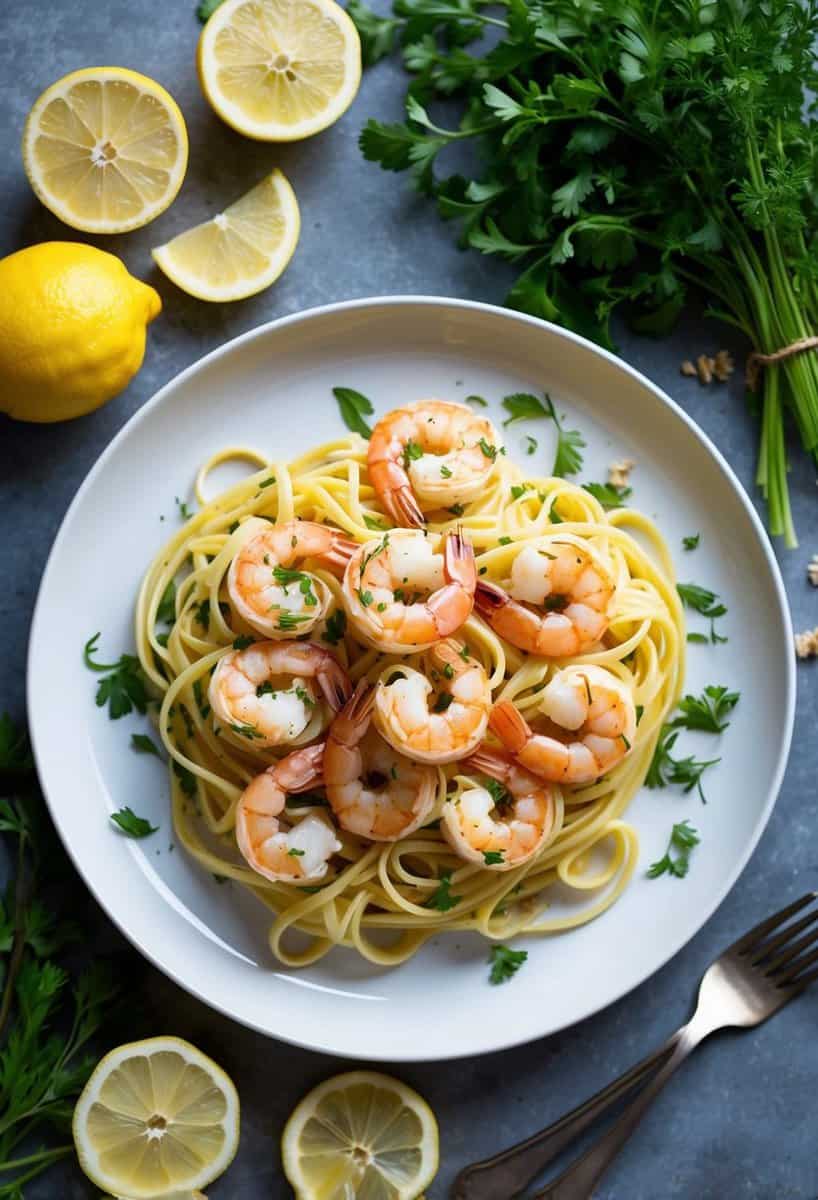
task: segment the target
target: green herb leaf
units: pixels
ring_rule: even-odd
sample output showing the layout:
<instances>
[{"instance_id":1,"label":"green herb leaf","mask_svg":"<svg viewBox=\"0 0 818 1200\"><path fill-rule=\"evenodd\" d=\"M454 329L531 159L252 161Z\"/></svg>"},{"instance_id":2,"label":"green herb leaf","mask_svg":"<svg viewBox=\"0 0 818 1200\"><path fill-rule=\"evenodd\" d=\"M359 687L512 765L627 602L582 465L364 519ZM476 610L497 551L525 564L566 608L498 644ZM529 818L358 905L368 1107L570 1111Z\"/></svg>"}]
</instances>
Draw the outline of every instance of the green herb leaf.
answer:
<instances>
[{"instance_id":1,"label":"green herb leaf","mask_svg":"<svg viewBox=\"0 0 818 1200\"><path fill-rule=\"evenodd\" d=\"M470 394L465 398L465 402L476 406L477 407L488 407L488 402L481 396L474 394Z\"/></svg>"},{"instance_id":2,"label":"green herb leaf","mask_svg":"<svg viewBox=\"0 0 818 1200\"><path fill-rule=\"evenodd\" d=\"M678 878L684 878L688 873L690 856L694 848L701 841L697 832L686 820L673 826L666 853L663 858L652 864L649 868L647 874L649 878L653 879L665 874L669 874Z\"/></svg>"},{"instance_id":3,"label":"green herb leaf","mask_svg":"<svg viewBox=\"0 0 818 1200\"><path fill-rule=\"evenodd\" d=\"M632 488L625 486L619 486L592 482L582 484L583 489L593 496L606 510L622 507L625 501L632 493Z\"/></svg>"},{"instance_id":4,"label":"green herb leaf","mask_svg":"<svg viewBox=\"0 0 818 1200\"><path fill-rule=\"evenodd\" d=\"M126 836L140 839L158 831L159 826L152 826L149 821L135 814L130 808L126 806L116 812L112 813L110 818Z\"/></svg>"},{"instance_id":5,"label":"green herb leaf","mask_svg":"<svg viewBox=\"0 0 818 1200\"><path fill-rule=\"evenodd\" d=\"M326 627L321 636L323 640L333 645L339 644L343 639L345 635L347 627L347 620L346 613L343 609L339 608L328 617L326 621Z\"/></svg>"},{"instance_id":6,"label":"green herb leaf","mask_svg":"<svg viewBox=\"0 0 818 1200\"><path fill-rule=\"evenodd\" d=\"M706 769L718 763L720 758L709 760L697 760L693 755L686 758L676 758L671 754L679 735L679 730L671 724L666 724L662 728L645 780L645 785L649 788L656 788L674 784L682 786L684 792L688 794L695 786L702 802L706 803L701 783L701 778Z\"/></svg>"},{"instance_id":7,"label":"green herb leaf","mask_svg":"<svg viewBox=\"0 0 818 1200\"><path fill-rule=\"evenodd\" d=\"M670 723L672 727L716 733L721 733L728 727L729 721L725 719L732 711L739 699L739 692L730 692L725 686L707 685L699 697L688 694L678 703L679 714Z\"/></svg>"},{"instance_id":8,"label":"green herb leaf","mask_svg":"<svg viewBox=\"0 0 818 1200\"><path fill-rule=\"evenodd\" d=\"M255 638L251 635L241 634L235 637L232 643L233 649L241 651L247 648L255 642Z\"/></svg>"},{"instance_id":9,"label":"green herb leaf","mask_svg":"<svg viewBox=\"0 0 818 1200\"><path fill-rule=\"evenodd\" d=\"M171 625L175 624L176 616L175 600L176 598L176 585L174 580L170 580L163 593L157 608L156 621Z\"/></svg>"},{"instance_id":10,"label":"green herb leaf","mask_svg":"<svg viewBox=\"0 0 818 1200\"><path fill-rule=\"evenodd\" d=\"M489 958L491 968L489 977L490 983L496 985L509 981L526 961L528 957L527 951L516 951L500 944L491 947Z\"/></svg>"},{"instance_id":11,"label":"green herb leaf","mask_svg":"<svg viewBox=\"0 0 818 1200\"><path fill-rule=\"evenodd\" d=\"M374 411L372 404L369 399L356 390L345 387L333 387L333 394L337 400L342 418L348 429L352 432L356 432L368 440L371 436L371 429L363 418L367 415L371 415Z\"/></svg>"},{"instance_id":12,"label":"green herb leaf","mask_svg":"<svg viewBox=\"0 0 818 1200\"><path fill-rule=\"evenodd\" d=\"M199 20L204 24L223 2L223 0L201 0L196 9L196 14Z\"/></svg>"},{"instance_id":13,"label":"green herb leaf","mask_svg":"<svg viewBox=\"0 0 818 1200\"><path fill-rule=\"evenodd\" d=\"M365 67L372 66L393 50L396 44L401 22L397 19L381 17L374 13L360 0L348 0L346 10L356 26L360 37L362 62Z\"/></svg>"},{"instance_id":14,"label":"green herb leaf","mask_svg":"<svg viewBox=\"0 0 818 1200\"><path fill-rule=\"evenodd\" d=\"M508 418L502 423L505 427L516 421L539 418L547 418L553 414L546 408L538 396L527 393L515 393L505 396L501 403L509 414Z\"/></svg>"},{"instance_id":15,"label":"green herb leaf","mask_svg":"<svg viewBox=\"0 0 818 1200\"><path fill-rule=\"evenodd\" d=\"M526 435L526 454L530 456L534 454L538 447L537 439L530 435Z\"/></svg>"},{"instance_id":16,"label":"green herb leaf","mask_svg":"<svg viewBox=\"0 0 818 1200\"><path fill-rule=\"evenodd\" d=\"M714 621L726 614L728 610L716 593L693 583L679 583L677 587L677 591L685 606L692 609L710 620L710 640L711 644L725 643L728 639L715 633Z\"/></svg>"},{"instance_id":17,"label":"green herb leaf","mask_svg":"<svg viewBox=\"0 0 818 1200\"><path fill-rule=\"evenodd\" d=\"M451 889L452 870L445 870L440 873L438 885L435 891L425 902L423 907L434 909L441 912L448 912L464 899L461 895L452 895Z\"/></svg>"},{"instance_id":18,"label":"green herb leaf","mask_svg":"<svg viewBox=\"0 0 818 1200\"><path fill-rule=\"evenodd\" d=\"M149 700L146 678L137 657L125 653L113 664L97 663L94 658L100 634L96 633L85 645L83 655L86 666L93 671L106 674L97 684L96 704L99 708L107 706L110 719L118 719L135 711L141 714L146 713Z\"/></svg>"},{"instance_id":19,"label":"green herb leaf","mask_svg":"<svg viewBox=\"0 0 818 1200\"><path fill-rule=\"evenodd\" d=\"M686 551L691 551L697 548L700 542L700 534L696 532L696 534L683 537L682 542L683 546Z\"/></svg>"},{"instance_id":20,"label":"green herb leaf","mask_svg":"<svg viewBox=\"0 0 818 1200\"><path fill-rule=\"evenodd\" d=\"M161 759L161 754L155 743L149 736L142 734L135 733L131 735L131 745L133 749L140 753L144 753L151 754Z\"/></svg>"}]
</instances>

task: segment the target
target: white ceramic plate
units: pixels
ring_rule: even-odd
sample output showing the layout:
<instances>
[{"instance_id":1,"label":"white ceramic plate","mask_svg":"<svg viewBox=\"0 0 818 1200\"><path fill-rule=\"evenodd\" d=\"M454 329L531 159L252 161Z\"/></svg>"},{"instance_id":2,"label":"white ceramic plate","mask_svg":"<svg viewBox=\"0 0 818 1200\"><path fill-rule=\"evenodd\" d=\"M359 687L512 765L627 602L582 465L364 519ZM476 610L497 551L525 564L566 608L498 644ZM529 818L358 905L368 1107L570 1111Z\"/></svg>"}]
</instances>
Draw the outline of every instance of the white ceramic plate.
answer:
<instances>
[{"instance_id":1,"label":"white ceramic plate","mask_svg":"<svg viewBox=\"0 0 818 1200\"><path fill-rule=\"evenodd\" d=\"M699 929L733 885L767 822L781 779L791 734L794 700L792 634L781 580L760 522L723 458L675 404L634 370L576 335L505 310L453 300L408 297L347 302L277 321L232 341L174 379L125 426L92 469L64 520L43 578L33 624L29 665L29 716L38 767L56 826L87 884L115 922L144 954L190 992L249 1027L308 1047L361 1059L425 1060L486 1052L545 1035L586 1017L632 989L665 962ZM187 496L198 463L223 444L250 443L287 458L342 431L332 385L354 386L372 398L378 413L425 394L456 399L475 392L489 398L499 423L499 398L514 390L548 390L588 442L583 479L604 479L607 463L625 454L637 460L633 502L656 517L678 556L680 575L712 588L727 601L727 646L691 646L688 686L722 683L741 690L741 701L721 745L706 735L685 735L685 751L723 759L707 776L708 806L673 789L640 793L628 813L641 838L640 866L624 897L596 922L558 938L524 940L530 960L509 985L489 987L486 944L476 936L443 936L398 970L382 971L341 949L304 972L279 970L267 950L265 910L235 885L220 886L172 844L165 767L128 747L138 717L112 722L94 705L95 678L82 666L82 644L99 629L104 660L132 646L132 608L143 568L178 522L173 496ZM688 817L703 834L686 881L645 879L645 867L663 854L671 824ZM541 443L537 458L519 460L548 473L554 433L544 421L510 427L508 452L522 456L525 433L535 432ZM162 832L138 843L117 834L106 817L125 804L152 819ZM699 531L701 548L682 557L681 537Z\"/></svg>"}]
</instances>

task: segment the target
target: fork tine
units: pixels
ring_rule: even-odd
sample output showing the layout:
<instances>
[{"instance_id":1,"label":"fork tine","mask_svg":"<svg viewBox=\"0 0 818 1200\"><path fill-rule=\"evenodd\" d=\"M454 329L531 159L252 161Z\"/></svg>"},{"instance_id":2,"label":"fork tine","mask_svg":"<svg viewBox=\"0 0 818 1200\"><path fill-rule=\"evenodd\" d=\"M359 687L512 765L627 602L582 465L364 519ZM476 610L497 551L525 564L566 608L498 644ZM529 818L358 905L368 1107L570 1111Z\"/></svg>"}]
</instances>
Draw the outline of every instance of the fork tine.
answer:
<instances>
[{"instance_id":1,"label":"fork tine","mask_svg":"<svg viewBox=\"0 0 818 1200\"><path fill-rule=\"evenodd\" d=\"M730 947L728 952L744 954L757 945L765 937L791 916L798 912L815 899L818 894L814 892L810 892L760 923L738 940Z\"/></svg>"},{"instance_id":2,"label":"fork tine","mask_svg":"<svg viewBox=\"0 0 818 1200\"><path fill-rule=\"evenodd\" d=\"M774 937L769 939L753 953L753 966L757 965L787 943L792 937L808 927L818 919L818 908L814 908L798 921L787 925L781 933Z\"/></svg>"},{"instance_id":3,"label":"fork tine","mask_svg":"<svg viewBox=\"0 0 818 1200\"><path fill-rule=\"evenodd\" d=\"M818 961L818 948L810 954L805 955L790 964L790 968L784 976L774 981L780 986L799 985L802 981L800 973L804 968L809 967Z\"/></svg>"},{"instance_id":4,"label":"fork tine","mask_svg":"<svg viewBox=\"0 0 818 1200\"><path fill-rule=\"evenodd\" d=\"M771 976L784 967L804 951L814 945L818 939L818 929L814 928L801 937L785 944L780 953L767 962L763 962L761 968L764 973Z\"/></svg>"}]
</instances>

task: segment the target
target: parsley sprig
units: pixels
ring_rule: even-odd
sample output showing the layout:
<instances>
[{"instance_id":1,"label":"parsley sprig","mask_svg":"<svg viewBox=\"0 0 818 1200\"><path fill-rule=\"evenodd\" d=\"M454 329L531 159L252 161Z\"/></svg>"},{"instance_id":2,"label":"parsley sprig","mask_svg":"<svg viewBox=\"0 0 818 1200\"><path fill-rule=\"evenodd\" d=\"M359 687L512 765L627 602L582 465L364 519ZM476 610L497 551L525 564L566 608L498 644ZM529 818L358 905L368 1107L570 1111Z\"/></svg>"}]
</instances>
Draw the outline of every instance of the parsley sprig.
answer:
<instances>
[{"instance_id":1,"label":"parsley sprig","mask_svg":"<svg viewBox=\"0 0 818 1200\"><path fill-rule=\"evenodd\" d=\"M515 951L502 944L496 944L491 947L489 958L491 968L489 977L490 983L496 985L509 981L527 960L529 954L525 951Z\"/></svg>"},{"instance_id":2,"label":"parsley sprig","mask_svg":"<svg viewBox=\"0 0 818 1200\"><path fill-rule=\"evenodd\" d=\"M710 620L710 630L709 639L711 644L722 644L728 641L727 637L715 633L715 621L727 613L727 608L721 601L718 595L710 590L693 583L678 583L677 591L685 606L695 611ZM708 639L704 634L693 632L687 635L688 642L706 643Z\"/></svg>"},{"instance_id":3,"label":"parsley sprig","mask_svg":"<svg viewBox=\"0 0 818 1200\"><path fill-rule=\"evenodd\" d=\"M677 878L683 878L688 874L691 851L700 843L700 838L697 832L690 824L688 820L673 825L672 830L665 855L649 867L647 874L649 878L653 879L667 873Z\"/></svg>"},{"instance_id":4,"label":"parsley sprig","mask_svg":"<svg viewBox=\"0 0 818 1200\"><path fill-rule=\"evenodd\" d=\"M393 0L391 15L378 18L361 0L348 9L361 34L365 62L399 49L409 74L405 120L397 122L368 121L359 140L364 156L389 171L410 171L413 185L453 227L461 245L509 260L518 275L506 301L513 307L564 326L612 349L611 317L617 307L639 332L656 335L670 330L692 292L706 294L716 315L740 328L751 345L768 354L818 328L818 300L812 239L815 228L814 171L818 142L814 82L818 52L818 2L698 0L518 0L489 8L484 0ZM758 484L768 502L770 531L796 543L788 495L785 428L791 416L807 453L818 447L818 356L812 353L766 369ZM448 126L432 121L426 106L445 100ZM450 173L446 150L463 147Z\"/></svg>"},{"instance_id":5,"label":"parsley sprig","mask_svg":"<svg viewBox=\"0 0 818 1200\"><path fill-rule=\"evenodd\" d=\"M85 643L83 654L85 665L92 671L103 674L97 685L96 703L99 708L107 704L109 717L115 720L130 713L134 710L141 714L145 714L150 698L147 687L147 680L141 668L138 658L129 654L122 654L115 663L99 663L94 658L101 633L99 631Z\"/></svg>"},{"instance_id":6,"label":"parsley sprig","mask_svg":"<svg viewBox=\"0 0 818 1200\"><path fill-rule=\"evenodd\" d=\"M583 437L579 431L564 429L551 398L546 392L542 401L538 396L528 393L515 393L505 397L501 403L510 416L502 423L506 426L520 420L539 418L552 419L557 430L557 443L551 475L562 477L578 473L583 466L583 457L581 451L586 445Z\"/></svg>"},{"instance_id":7,"label":"parsley sprig","mask_svg":"<svg viewBox=\"0 0 818 1200\"><path fill-rule=\"evenodd\" d=\"M723 685L707 685L700 696L688 694L679 702L677 714L662 726L645 781L647 788L658 788L673 784L681 786L686 794L696 788L703 803L707 803L700 780L707 769L719 762L720 758L701 760L692 755L682 758L675 757L672 752L682 730L722 734L729 725L728 716L738 703L739 693L730 691Z\"/></svg>"},{"instance_id":8,"label":"parsley sprig","mask_svg":"<svg viewBox=\"0 0 818 1200\"><path fill-rule=\"evenodd\" d=\"M451 892L452 870L445 870L440 873L437 888L425 902L424 907L434 909L441 912L449 911L462 901L462 895L453 895Z\"/></svg>"},{"instance_id":9,"label":"parsley sprig","mask_svg":"<svg viewBox=\"0 0 818 1200\"><path fill-rule=\"evenodd\" d=\"M337 400L342 418L350 431L358 433L365 438L370 439L372 430L364 418L374 412L373 405L367 397L354 389L346 387L333 387L333 394Z\"/></svg>"}]
</instances>

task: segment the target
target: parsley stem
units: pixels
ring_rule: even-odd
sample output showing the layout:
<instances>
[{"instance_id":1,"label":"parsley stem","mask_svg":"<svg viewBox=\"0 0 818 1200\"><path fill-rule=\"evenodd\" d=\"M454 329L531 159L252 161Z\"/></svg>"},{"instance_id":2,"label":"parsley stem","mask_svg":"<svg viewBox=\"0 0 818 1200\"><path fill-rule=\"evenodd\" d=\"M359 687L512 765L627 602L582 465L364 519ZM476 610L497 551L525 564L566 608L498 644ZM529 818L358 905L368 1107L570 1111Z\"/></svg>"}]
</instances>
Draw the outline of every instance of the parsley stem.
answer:
<instances>
[{"instance_id":1,"label":"parsley stem","mask_svg":"<svg viewBox=\"0 0 818 1200\"><path fill-rule=\"evenodd\" d=\"M17 865L15 888L14 938L0 1009L0 1037L1 1039L10 1015L15 986L22 963L25 946L25 915L26 905L25 854L28 837L27 832L21 832L18 845Z\"/></svg>"},{"instance_id":2,"label":"parsley stem","mask_svg":"<svg viewBox=\"0 0 818 1200\"><path fill-rule=\"evenodd\" d=\"M69 1144L52 1149L43 1150L25 1157L0 1163L0 1173L18 1169L40 1163L41 1167L68 1155L72 1153L74 1149L73 1145ZM18 1179L13 1182L17 1186L23 1181ZM31 1174L25 1177L30 1178Z\"/></svg>"}]
</instances>

